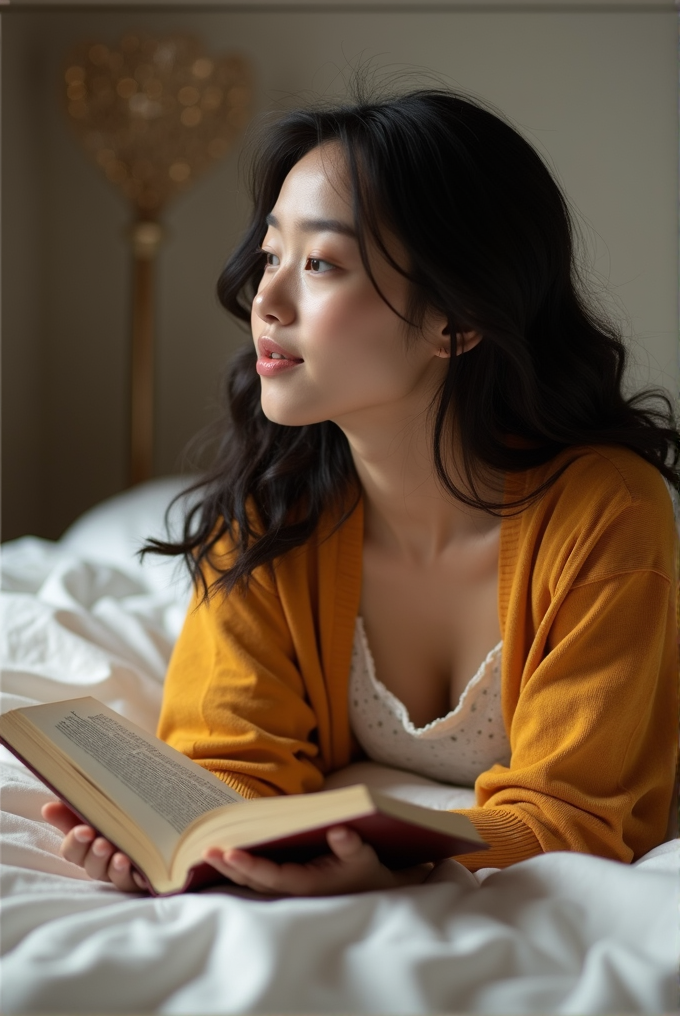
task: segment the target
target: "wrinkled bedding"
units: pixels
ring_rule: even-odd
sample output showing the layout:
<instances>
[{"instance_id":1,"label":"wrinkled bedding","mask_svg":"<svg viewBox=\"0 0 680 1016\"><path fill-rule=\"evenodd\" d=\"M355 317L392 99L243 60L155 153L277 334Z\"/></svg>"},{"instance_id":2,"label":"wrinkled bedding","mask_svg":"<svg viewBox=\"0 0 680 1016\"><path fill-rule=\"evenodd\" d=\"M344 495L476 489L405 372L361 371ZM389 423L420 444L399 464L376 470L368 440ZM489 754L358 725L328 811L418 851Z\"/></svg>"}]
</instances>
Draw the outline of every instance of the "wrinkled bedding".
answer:
<instances>
[{"instance_id":1,"label":"wrinkled bedding","mask_svg":"<svg viewBox=\"0 0 680 1016\"><path fill-rule=\"evenodd\" d=\"M443 862L424 885L401 890L325 899L268 899L228 886L161 900L123 894L93 881L58 855L59 834L40 820L40 807L51 795L9 752L0 748L3 771L0 874L2 975L0 1004L3 1013L346 1013L669 1013L678 1010L680 840L663 844L631 867L569 852L544 855L502 871L487 869L472 875L454 861ZM3 662L2 709L91 694L151 731L155 726L166 665L185 610L189 590L170 562L141 566L132 556L143 535L160 531L162 512L178 485L173 480L153 483L104 504L83 518L57 544L26 537L2 548L1 642ZM433 807L466 806L473 793L364 763L334 778L335 784L364 780Z\"/></svg>"}]
</instances>

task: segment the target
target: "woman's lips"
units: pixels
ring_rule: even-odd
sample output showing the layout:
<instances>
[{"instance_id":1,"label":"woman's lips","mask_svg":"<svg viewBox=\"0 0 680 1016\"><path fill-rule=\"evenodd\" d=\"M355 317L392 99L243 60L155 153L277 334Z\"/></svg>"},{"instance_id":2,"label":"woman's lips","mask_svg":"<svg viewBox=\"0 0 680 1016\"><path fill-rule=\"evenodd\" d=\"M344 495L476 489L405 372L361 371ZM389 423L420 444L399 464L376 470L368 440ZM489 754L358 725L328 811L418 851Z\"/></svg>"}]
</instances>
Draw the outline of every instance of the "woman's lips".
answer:
<instances>
[{"instance_id":1,"label":"woman's lips","mask_svg":"<svg viewBox=\"0 0 680 1016\"><path fill-rule=\"evenodd\" d=\"M268 377L280 374L295 367L304 361L300 358L297 358L271 339L267 337L262 337L257 341L258 351L258 357L256 365L257 373L261 376Z\"/></svg>"}]
</instances>

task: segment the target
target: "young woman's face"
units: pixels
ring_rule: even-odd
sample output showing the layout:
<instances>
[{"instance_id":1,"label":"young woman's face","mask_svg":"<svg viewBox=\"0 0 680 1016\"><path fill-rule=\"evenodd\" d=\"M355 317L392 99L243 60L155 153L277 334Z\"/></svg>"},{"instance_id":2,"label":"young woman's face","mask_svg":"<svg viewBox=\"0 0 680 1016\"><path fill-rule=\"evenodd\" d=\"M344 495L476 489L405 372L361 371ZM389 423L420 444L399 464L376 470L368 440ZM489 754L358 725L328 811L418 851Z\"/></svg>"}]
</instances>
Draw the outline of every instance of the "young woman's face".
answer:
<instances>
[{"instance_id":1,"label":"young woman's face","mask_svg":"<svg viewBox=\"0 0 680 1016\"><path fill-rule=\"evenodd\" d=\"M405 419L427 406L446 371L449 345L445 318L428 317L420 335L407 342L406 325L381 298L364 270L353 228L353 219L343 160L337 146L313 149L293 167L285 180L270 216L262 246L268 261L252 307L252 333L258 355L257 368L262 380L261 402L265 415L276 423L297 426L330 420L350 429L364 423ZM369 258L377 283L390 304L406 315L408 282L374 251ZM396 244L393 256L400 260Z\"/></svg>"}]
</instances>

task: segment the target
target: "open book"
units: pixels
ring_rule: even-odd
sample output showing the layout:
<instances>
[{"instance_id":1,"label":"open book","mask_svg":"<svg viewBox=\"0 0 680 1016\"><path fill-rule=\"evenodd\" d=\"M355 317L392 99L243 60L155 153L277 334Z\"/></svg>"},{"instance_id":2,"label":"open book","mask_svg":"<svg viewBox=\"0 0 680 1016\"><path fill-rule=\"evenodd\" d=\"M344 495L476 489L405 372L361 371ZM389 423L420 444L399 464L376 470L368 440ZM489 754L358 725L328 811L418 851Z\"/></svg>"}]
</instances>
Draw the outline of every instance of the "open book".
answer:
<instances>
[{"instance_id":1,"label":"open book","mask_svg":"<svg viewBox=\"0 0 680 1016\"><path fill-rule=\"evenodd\" d=\"M0 740L85 821L131 858L156 896L180 892L199 881L197 872L205 872L201 855L209 847L246 849L279 860L304 861L327 851L325 831L338 824L350 826L374 847L382 861L395 869L486 847L472 823L463 815L432 810L398 800L361 785L309 794L246 799L204 768L89 696L57 703L15 709L0 717Z\"/></svg>"}]
</instances>

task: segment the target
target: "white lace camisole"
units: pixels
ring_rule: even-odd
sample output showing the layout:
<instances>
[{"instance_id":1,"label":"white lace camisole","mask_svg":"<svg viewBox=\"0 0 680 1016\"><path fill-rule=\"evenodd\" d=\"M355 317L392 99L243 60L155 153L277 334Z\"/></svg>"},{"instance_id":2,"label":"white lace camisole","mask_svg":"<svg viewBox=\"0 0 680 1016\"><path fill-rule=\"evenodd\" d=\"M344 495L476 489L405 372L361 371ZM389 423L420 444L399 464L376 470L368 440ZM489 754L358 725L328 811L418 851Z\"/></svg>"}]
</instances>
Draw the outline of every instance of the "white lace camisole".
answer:
<instances>
[{"instance_id":1,"label":"white lace camisole","mask_svg":"<svg viewBox=\"0 0 680 1016\"><path fill-rule=\"evenodd\" d=\"M502 641L490 652L464 690L456 707L446 715L420 728L414 726L404 705L377 678L362 619L357 617L355 628L349 686L349 717L353 733L370 759L442 782L462 786L473 786L476 777L496 763L509 765L510 749L502 718L500 685Z\"/></svg>"}]
</instances>

